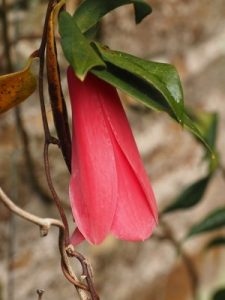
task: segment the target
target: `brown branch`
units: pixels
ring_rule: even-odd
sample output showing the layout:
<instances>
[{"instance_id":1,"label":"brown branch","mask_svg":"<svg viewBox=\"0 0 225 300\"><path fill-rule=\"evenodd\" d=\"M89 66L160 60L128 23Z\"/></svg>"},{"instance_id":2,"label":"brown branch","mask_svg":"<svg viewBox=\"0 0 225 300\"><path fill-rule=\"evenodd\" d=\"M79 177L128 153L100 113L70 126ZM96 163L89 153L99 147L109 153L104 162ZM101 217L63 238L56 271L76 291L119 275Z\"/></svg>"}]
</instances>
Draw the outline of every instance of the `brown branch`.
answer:
<instances>
[{"instance_id":1,"label":"brown branch","mask_svg":"<svg viewBox=\"0 0 225 300\"><path fill-rule=\"evenodd\" d=\"M65 250L65 245L69 245L69 230L66 216L60 200L55 190L52 182L49 161L49 157L48 152L50 144L57 144L59 147L59 143L56 138L52 137L49 129L48 122L45 105L44 94L44 85L43 81L44 75L45 53L46 46L47 42L47 32L49 19L53 8L57 1L53 0L50 0L47 10L46 15L42 38L41 44L38 53L40 59L39 82L39 90L40 102L42 117L45 138L44 151L44 159L45 171L48 184L49 188L51 192L55 203L57 207L64 225L64 231L63 248L61 247L59 248ZM67 253L64 251L60 253L63 259L61 264L64 274L69 281L74 284L77 290L79 295L82 300L97 300L95 293L93 295L93 289L89 285L87 289L81 282L78 286L76 277L70 274L73 274L69 263Z\"/></svg>"},{"instance_id":2,"label":"brown branch","mask_svg":"<svg viewBox=\"0 0 225 300\"><path fill-rule=\"evenodd\" d=\"M42 300L42 297L45 291L40 289L39 289L36 291L38 295L38 300Z\"/></svg>"},{"instance_id":3,"label":"brown branch","mask_svg":"<svg viewBox=\"0 0 225 300\"><path fill-rule=\"evenodd\" d=\"M51 226L55 226L59 228L62 231L64 231L64 227L62 222L60 220L49 218L41 218L22 209L15 204L13 202L4 192L1 187L0 189L0 199L3 203L10 211L24 219L40 227L41 235L42 236L46 236Z\"/></svg>"},{"instance_id":4,"label":"brown branch","mask_svg":"<svg viewBox=\"0 0 225 300\"><path fill-rule=\"evenodd\" d=\"M54 201L58 209L61 218L65 228L65 242L68 246L69 242L69 229L67 219L63 208L60 202L60 200L54 188L52 183L50 170L49 161L48 149L50 144L55 144L59 146L59 142L56 138L52 137L50 132L48 122L45 105L44 92L44 84L43 80L44 76L45 52L47 40L47 32L49 19L53 8L56 2L55 0L50 0L48 6L44 26L41 44L38 53L40 59L39 80L39 92L41 111L45 138L44 151L44 163L46 176L49 188L51 192Z\"/></svg>"},{"instance_id":5,"label":"brown branch","mask_svg":"<svg viewBox=\"0 0 225 300\"><path fill-rule=\"evenodd\" d=\"M84 280L85 279L89 288L89 290L93 300L98 300L100 299L95 289L92 278L93 276L91 267L86 258L78 252L74 250L74 249L71 244L68 248L67 246L67 255L70 257L74 257L79 260L80 263L82 267L83 272L82 276Z\"/></svg>"},{"instance_id":6,"label":"brown branch","mask_svg":"<svg viewBox=\"0 0 225 300\"><path fill-rule=\"evenodd\" d=\"M0 187L0 200L11 212L28 221L40 227L40 233L42 237L47 235L51 226L57 227L59 230L59 249L61 256L62 265L64 266L64 271L67 275L67 279L74 284L78 292L79 296L81 300L95 300L99 298L94 298L90 296L89 292L89 288L81 282L78 279L74 273L70 264L67 252L65 246L65 229L63 224L60 220L51 218L42 218L28 212L22 209L15 204L13 202L4 192Z\"/></svg>"}]
</instances>

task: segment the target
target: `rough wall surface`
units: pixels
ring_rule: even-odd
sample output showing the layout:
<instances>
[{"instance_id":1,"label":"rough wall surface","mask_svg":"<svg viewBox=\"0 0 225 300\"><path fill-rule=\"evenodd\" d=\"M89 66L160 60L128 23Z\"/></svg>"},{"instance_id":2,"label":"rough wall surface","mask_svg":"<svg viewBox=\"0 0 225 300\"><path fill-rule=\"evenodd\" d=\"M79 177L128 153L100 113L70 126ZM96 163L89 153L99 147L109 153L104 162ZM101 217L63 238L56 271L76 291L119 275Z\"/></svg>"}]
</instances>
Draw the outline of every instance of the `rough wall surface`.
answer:
<instances>
[{"instance_id":1,"label":"rough wall surface","mask_svg":"<svg viewBox=\"0 0 225 300\"><path fill-rule=\"evenodd\" d=\"M183 82L186 105L209 111L218 111L220 119L219 125L218 148L221 154L222 161L225 166L225 141L224 137L225 125L225 43L225 31L224 26L225 9L224 0L206 1L152 0L153 14L136 28L133 21L133 11L131 7L122 8L114 12L105 19L102 26L102 40L113 48L129 52L150 59L155 58L175 64L180 72ZM97 287L103 299L122 300L184 300L191 299L189 278L184 267L169 243L151 239L143 243L129 243L118 241L110 237L100 246L94 248L85 243L77 248L92 261ZM60 269L56 230L51 230L46 238L41 239L37 228L16 217L12 217L0 203L0 300L24 300L37 299L35 292L38 288L46 290L44 300L77 299L73 288L64 278ZM206 172L206 167L202 160L202 148L192 137L164 114L159 114L140 109L132 102L127 111L139 147L156 194L160 210L188 184L200 177ZM0 184L18 204L24 208L41 216L58 217L55 209L41 200L28 185L29 178L24 161L22 146L18 130L15 125L14 112L8 112L0 117ZM224 204L224 194L225 182L219 171L211 183L204 199L197 207L183 213L176 213L166 218L177 238L182 239L188 227L213 208ZM201 293L206 296L211 287L224 283L222 267L225 263L224 251L220 250L204 256L199 254L202 243L207 237L192 239L185 247L191 255L201 277ZM21 106L25 126L30 138L30 147L35 166L36 175L43 189L47 190L43 167L43 133L37 93ZM27 12L11 13L10 18L12 41L15 36L14 23L19 21L21 34L40 33L42 29L34 25L41 22L45 3L39 4L34 3ZM66 206L68 202L68 183L69 177L58 149L51 148L51 165L55 184ZM38 46L38 41L25 41L21 40L13 51L13 55L15 66ZM4 68L4 59L1 55L0 65ZM72 219L68 208L67 212L73 228ZM63 83L66 95L66 83L63 75ZM48 116L52 115L48 104ZM65 64L62 68L62 75L65 70ZM2 52L2 41L0 48Z\"/></svg>"}]
</instances>

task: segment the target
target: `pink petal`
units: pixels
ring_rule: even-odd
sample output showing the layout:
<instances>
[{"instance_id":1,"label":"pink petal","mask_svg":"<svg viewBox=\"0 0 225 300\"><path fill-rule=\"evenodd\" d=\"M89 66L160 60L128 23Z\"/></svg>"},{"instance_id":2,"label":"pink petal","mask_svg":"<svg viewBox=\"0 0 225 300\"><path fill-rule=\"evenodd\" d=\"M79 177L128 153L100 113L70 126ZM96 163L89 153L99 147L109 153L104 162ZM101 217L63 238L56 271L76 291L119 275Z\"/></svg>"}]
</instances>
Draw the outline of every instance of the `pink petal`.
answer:
<instances>
[{"instance_id":1,"label":"pink petal","mask_svg":"<svg viewBox=\"0 0 225 300\"><path fill-rule=\"evenodd\" d=\"M70 243L76 246L77 245L81 243L81 242L85 240L84 236L82 234L79 230L80 229L76 228L73 233L70 239Z\"/></svg>"},{"instance_id":2,"label":"pink petal","mask_svg":"<svg viewBox=\"0 0 225 300\"><path fill-rule=\"evenodd\" d=\"M73 122L72 155L72 175L70 183L70 199L74 218L79 229L83 236L90 242L94 244L100 243L106 236L109 232L112 224L114 215L116 210L118 189L117 184L117 176L114 153L111 140L109 135L102 108L101 102L105 100L106 95L102 91L98 79L89 75L84 82L80 82L75 76L71 68L68 68L68 80L72 109ZM112 98L110 94L106 97Z\"/></svg>"},{"instance_id":3,"label":"pink petal","mask_svg":"<svg viewBox=\"0 0 225 300\"><path fill-rule=\"evenodd\" d=\"M130 127L116 91L113 87L92 75L88 75L83 83L74 77L73 71L69 67L68 78L72 107L73 117L72 176L70 184L70 199L75 220L79 229L74 234L72 239L75 244L84 238L93 243L100 243L110 231L119 238L129 240L143 240L149 237L157 221L157 211L155 198L133 137Z\"/></svg>"},{"instance_id":4,"label":"pink petal","mask_svg":"<svg viewBox=\"0 0 225 300\"><path fill-rule=\"evenodd\" d=\"M117 237L127 240L143 240L149 237L157 221L157 211L155 198L137 148L125 114L120 101L114 101L113 110L111 109L112 105L109 101L105 100L102 104L104 109L105 117L108 122L109 132L111 132L111 139L113 143L115 157L116 159L118 182L118 201L117 208L111 230ZM119 99L115 91L114 99Z\"/></svg>"},{"instance_id":5,"label":"pink petal","mask_svg":"<svg viewBox=\"0 0 225 300\"><path fill-rule=\"evenodd\" d=\"M148 238L151 235L152 231L156 224L155 215L153 215L151 207L149 204L149 200L146 196L139 181L131 166L121 150L115 139L114 150L116 155L117 161L118 185L119 183L118 196L118 201L117 208L111 230L112 233L120 239L133 241L144 240ZM155 201L153 197L151 201Z\"/></svg>"},{"instance_id":6,"label":"pink petal","mask_svg":"<svg viewBox=\"0 0 225 300\"><path fill-rule=\"evenodd\" d=\"M135 175L136 179L139 183L148 202L154 218L156 222L158 218L157 213L157 207L155 197L149 179L147 175L137 147L130 126L123 108L117 94L116 90L114 90L114 99L118 99L119 101L114 101L113 109L111 109L112 105L110 101L106 101L107 99L102 103L104 110L104 112L113 136L112 140L115 148L119 147L124 157L119 160L125 160L129 164ZM114 155L117 157L117 154Z\"/></svg>"}]
</instances>

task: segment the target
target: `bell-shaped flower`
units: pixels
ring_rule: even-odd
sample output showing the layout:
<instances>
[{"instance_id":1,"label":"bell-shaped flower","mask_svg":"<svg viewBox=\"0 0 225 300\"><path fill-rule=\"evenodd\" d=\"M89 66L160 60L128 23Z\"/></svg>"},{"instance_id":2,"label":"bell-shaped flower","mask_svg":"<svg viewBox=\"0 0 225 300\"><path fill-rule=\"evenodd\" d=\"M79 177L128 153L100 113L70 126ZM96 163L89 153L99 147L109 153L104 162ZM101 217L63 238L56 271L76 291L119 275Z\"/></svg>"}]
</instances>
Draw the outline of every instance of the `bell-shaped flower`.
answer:
<instances>
[{"instance_id":1,"label":"bell-shaped flower","mask_svg":"<svg viewBox=\"0 0 225 300\"><path fill-rule=\"evenodd\" d=\"M145 240L150 236L157 221L157 209L154 195L142 162L126 116L115 88L89 73L83 82L76 78L71 67L68 68L68 81L72 110L72 173L70 183L70 200L73 214L77 227L71 238L71 243L76 244L84 239L93 244L100 244L109 233L123 240L134 241Z\"/></svg>"}]
</instances>

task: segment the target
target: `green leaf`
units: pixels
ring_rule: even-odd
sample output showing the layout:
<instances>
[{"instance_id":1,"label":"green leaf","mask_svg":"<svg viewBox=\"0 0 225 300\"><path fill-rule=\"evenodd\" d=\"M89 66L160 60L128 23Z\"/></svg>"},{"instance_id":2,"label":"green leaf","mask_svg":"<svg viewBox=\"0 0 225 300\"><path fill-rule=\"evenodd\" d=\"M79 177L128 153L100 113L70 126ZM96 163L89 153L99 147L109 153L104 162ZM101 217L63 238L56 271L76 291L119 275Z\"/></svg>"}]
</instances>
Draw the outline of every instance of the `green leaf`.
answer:
<instances>
[{"instance_id":1,"label":"green leaf","mask_svg":"<svg viewBox=\"0 0 225 300\"><path fill-rule=\"evenodd\" d=\"M214 230L225 226L225 207L221 207L223 208L217 209L211 213L200 222L192 227L189 232L187 236L188 237L189 237Z\"/></svg>"},{"instance_id":2,"label":"green leaf","mask_svg":"<svg viewBox=\"0 0 225 300\"><path fill-rule=\"evenodd\" d=\"M102 17L111 11L117 8L117 7L129 4L133 4L135 9L135 15L136 23L141 23L142 19L151 13L152 11L151 7L147 3L142 0L85 0L81 4L75 12L73 17L77 24L80 29L83 33L87 31L99 22Z\"/></svg>"},{"instance_id":3,"label":"green leaf","mask_svg":"<svg viewBox=\"0 0 225 300\"><path fill-rule=\"evenodd\" d=\"M206 151L205 158L208 159L209 163L209 168L212 172L213 171L218 167L219 161L219 156L216 149L216 141L218 126L218 114L216 113L197 111L196 110L190 111L189 109L189 114L192 121L194 123L201 133L205 140L214 152L214 158L213 160L211 154L208 149L208 151Z\"/></svg>"},{"instance_id":4,"label":"green leaf","mask_svg":"<svg viewBox=\"0 0 225 300\"><path fill-rule=\"evenodd\" d=\"M184 118L183 123L184 121L184 127L190 131L206 148L209 153L209 157L212 163L213 164L217 165L217 155L213 148L209 145L205 137L201 132L196 124L194 120L191 119L186 111L184 113ZM212 169L211 171L213 171Z\"/></svg>"},{"instance_id":5,"label":"green leaf","mask_svg":"<svg viewBox=\"0 0 225 300\"><path fill-rule=\"evenodd\" d=\"M161 63L147 61L125 53L111 50L105 47L100 46L99 44L94 44L97 48L103 59L108 66L109 64L123 71L127 72L137 78L143 81L143 83L151 89L151 93L146 94L150 101L149 106L154 106L154 108L157 108L159 104L174 114L179 122L183 124L183 109L184 111L183 94L182 89L179 77L176 70L172 65Z\"/></svg>"},{"instance_id":6,"label":"green leaf","mask_svg":"<svg viewBox=\"0 0 225 300\"><path fill-rule=\"evenodd\" d=\"M200 131L209 145L213 148L215 148L216 139L218 126L218 113L205 112L201 111L202 112L195 112L194 116L192 113L193 118L195 121Z\"/></svg>"},{"instance_id":7,"label":"green leaf","mask_svg":"<svg viewBox=\"0 0 225 300\"><path fill-rule=\"evenodd\" d=\"M206 190L211 177L211 175L209 175L199 180L184 190L163 212L163 214L165 213L172 212L179 209L187 209L194 206L195 205L200 202Z\"/></svg>"},{"instance_id":8,"label":"green leaf","mask_svg":"<svg viewBox=\"0 0 225 300\"><path fill-rule=\"evenodd\" d=\"M63 11L59 17L59 30L61 37L61 42L63 51L66 58L70 64L73 68L76 75L82 80L84 79L88 71L95 67L104 67L105 65L99 56L90 45L89 42L81 32L77 25L72 16L67 13L68 12Z\"/></svg>"},{"instance_id":9,"label":"green leaf","mask_svg":"<svg viewBox=\"0 0 225 300\"><path fill-rule=\"evenodd\" d=\"M105 81L124 92L149 108L157 111L166 112L174 119L177 120L176 115L175 117L174 112L168 102L162 94L151 84L146 80L137 75L133 74L135 72L130 72L112 63L106 61L106 69L99 70L95 69L90 71L95 75ZM185 111L183 113L183 120L184 126L196 136L207 148L212 154L212 157L214 157L213 151L207 143L201 133L198 129L193 121L189 117ZM177 83L175 79L176 77L174 74L174 90L176 90L178 95L182 95L182 90L180 86L179 77ZM160 74L160 71L158 76L162 75L165 86L166 86L166 75ZM174 92L170 83L170 93L172 93L170 100ZM149 63L142 59L144 65ZM156 70L153 68L154 75L157 71L157 67ZM164 88L168 90L168 85ZM180 116L182 116L182 111L180 111ZM183 103L180 104L182 107ZM178 111L178 116L179 114L179 108ZM139 60L138 58L135 59Z\"/></svg>"},{"instance_id":10,"label":"green leaf","mask_svg":"<svg viewBox=\"0 0 225 300\"><path fill-rule=\"evenodd\" d=\"M152 87L142 80L133 75L110 64L107 64L107 69L103 70L90 70L93 74L105 81L124 92L130 96L134 97L137 100L141 102L146 106L154 110L159 111L165 111L171 113L170 107L166 104L164 102L160 94ZM158 102L154 101L151 96L156 94Z\"/></svg>"},{"instance_id":11,"label":"green leaf","mask_svg":"<svg viewBox=\"0 0 225 300\"><path fill-rule=\"evenodd\" d=\"M206 250L217 247L225 246L225 238L224 236L220 236L220 237L213 238L206 246L205 248Z\"/></svg>"},{"instance_id":12,"label":"green leaf","mask_svg":"<svg viewBox=\"0 0 225 300\"><path fill-rule=\"evenodd\" d=\"M225 288L223 288L215 292L213 296L212 295L212 300L224 300L225 298Z\"/></svg>"}]
</instances>

